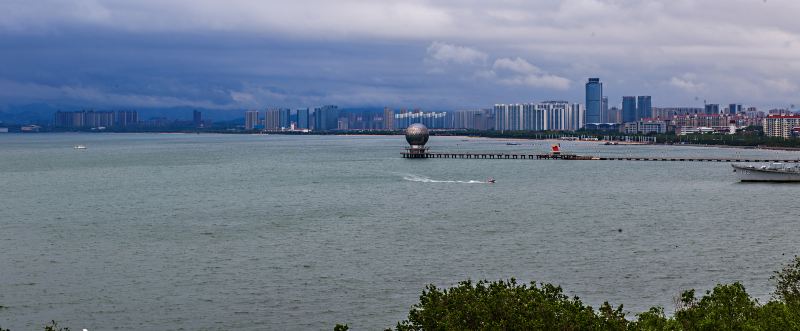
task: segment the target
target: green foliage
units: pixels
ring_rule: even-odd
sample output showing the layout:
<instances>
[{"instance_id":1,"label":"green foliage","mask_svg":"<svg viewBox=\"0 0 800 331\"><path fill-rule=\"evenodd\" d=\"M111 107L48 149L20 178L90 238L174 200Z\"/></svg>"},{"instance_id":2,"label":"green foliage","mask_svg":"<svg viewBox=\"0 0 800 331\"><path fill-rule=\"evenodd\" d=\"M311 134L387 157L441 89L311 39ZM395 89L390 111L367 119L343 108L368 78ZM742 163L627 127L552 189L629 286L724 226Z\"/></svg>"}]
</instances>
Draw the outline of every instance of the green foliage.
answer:
<instances>
[{"instance_id":1,"label":"green foliage","mask_svg":"<svg viewBox=\"0 0 800 331\"><path fill-rule=\"evenodd\" d=\"M787 265L781 270L775 272L771 279L776 282L776 289L773 294L781 301L794 305L800 305L800 256L795 256L793 262Z\"/></svg>"},{"instance_id":2,"label":"green foliage","mask_svg":"<svg viewBox=\"0 0 800 331\"><path fill-rule=\"evenodd\" d=\"M748 294L744 286L738 283L718 285L698 299L694 289L682 292L676 303L676 311L670 318L662 307L654 307L647 311L635 315L636 319L628 320L621 305L615 308L606 302L596 311L591 307L583 304L577 297L571 298L564 293L561 287L549 284L517 284L515 280L490 282L482 281L475 283L465 281L450 289L441 289L429 284L422 293L419 302L412 307L406 320L399 322L394 329L398 331L446 330L577 330L697 331L714 330L800 330L800 257L795 257L794 261L775 273L773 278L776 282L775 299L762 305Z\"/></svg>"},{"instance_id":3,"label":"green foliage","mask_svg":"<svg viewBox=\"0 0 800 331\"><path fill-rule=\"evenodd\" d=\"M465 281L453 288L441 290L432 285L427 286L420 297L420 303L414 305L409 313L408 319L397 324L396 329L400 331L423 330L587 330L625 330L628 324L621 306L615 309L606 302L597 314L590 306L584 305L577 297L571 298L564 294L560 287L549 284L517 284L515 279L508 281L500 281L494 282L480 281L476 283Z\"/></svg>"},{"instance_id":4,"label":"green foliage","mask_svg":"<svg viewBox=\"0 0 800 331\"><path fill-rule=\"evenodd\" d=\"M44 330L47 331L69 331L71 330L67 327L59 327L56 321L52 320L51 322L46 325L45 324Z\"/></svg>"},{"instance_id":5,"label":"green foliage","mask_svg":"<svg viewBox=\"0 0 800 331\"><path fill-rule=\"evenodd\" d=\"M711 291L707 291L705 296L698 300L694 296L694 291L686 291L682 296L683 309L678 310L675 315L675 319L681 324L684 330L754 330L753 323L758 315L757 302L748 295L743 285L737 282L729 285L718 285Z\"/></svg>"}]
</instances>

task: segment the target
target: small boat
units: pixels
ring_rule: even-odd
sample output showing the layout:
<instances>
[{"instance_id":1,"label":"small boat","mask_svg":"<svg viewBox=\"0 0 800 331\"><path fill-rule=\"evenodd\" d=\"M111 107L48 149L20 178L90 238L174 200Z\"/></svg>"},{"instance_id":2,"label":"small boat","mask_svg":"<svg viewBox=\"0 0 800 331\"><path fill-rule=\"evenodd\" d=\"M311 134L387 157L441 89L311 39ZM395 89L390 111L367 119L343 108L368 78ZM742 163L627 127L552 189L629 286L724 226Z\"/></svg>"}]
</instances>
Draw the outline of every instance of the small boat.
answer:
<instances>
[{"instance_id":1,"label":"small boat","mask_svg":"<svg viewBox=\"0 0 800 331\"><path fill-rule=\"evenodd\" d=\"M772 164L759 166L751 165L746 165L732 164L733 170L741 182L800 182L800 165L787 165L783 163L770 163Z\"/></svg>"},{"instance_id":2,"label":"small boat","mask_svg":"<svg viewBox=\"0 0 800 331\"><path fill-rule=\"evenodd\" d=\"M486 182L490 184L492 184L496 182L496 181L493 177L489 177Z\"/></svg>"},{"instance_id":3,"label":"small boat","mask_svg":"<svg viewBox=\"0 0 800 331\"><path fill-rule=\"evenodd\" d=\"M72 147L75 149L86 149L88 148L84 145L76 145Z\"/></svg>"},{"instance_id":4,"label":"small boat","mask_svg":"<svg viewBox=\"0 0 800 331\"><path fill-rule=\"evenodd\" d=\"M506 145L513 146L520 145L520 143L519 143L510 142L506 143Z\"/></svg>"}]
</instances>

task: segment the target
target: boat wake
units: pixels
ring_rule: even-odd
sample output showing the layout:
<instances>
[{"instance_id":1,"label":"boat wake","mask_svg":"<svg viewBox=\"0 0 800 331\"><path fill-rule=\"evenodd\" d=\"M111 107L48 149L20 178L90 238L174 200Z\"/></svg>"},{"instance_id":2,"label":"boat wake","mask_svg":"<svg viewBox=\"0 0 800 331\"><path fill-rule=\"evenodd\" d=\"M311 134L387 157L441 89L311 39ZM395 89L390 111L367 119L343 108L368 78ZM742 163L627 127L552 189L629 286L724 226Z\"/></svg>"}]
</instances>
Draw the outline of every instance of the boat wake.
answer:
<instances>
[{"instance_id":1,"label":"boat wake","mask_svg":"<svg viewBox=\"0 0 800 331\"><path fill-rule=\"evenodd\" d=\"M471 180L466 181L458 180L437 180L422 176L410 174L403 175L403 180L415 182L434 183L449 183L472 184L485 184L487 181Z\"/></svg>"}]
</instances>

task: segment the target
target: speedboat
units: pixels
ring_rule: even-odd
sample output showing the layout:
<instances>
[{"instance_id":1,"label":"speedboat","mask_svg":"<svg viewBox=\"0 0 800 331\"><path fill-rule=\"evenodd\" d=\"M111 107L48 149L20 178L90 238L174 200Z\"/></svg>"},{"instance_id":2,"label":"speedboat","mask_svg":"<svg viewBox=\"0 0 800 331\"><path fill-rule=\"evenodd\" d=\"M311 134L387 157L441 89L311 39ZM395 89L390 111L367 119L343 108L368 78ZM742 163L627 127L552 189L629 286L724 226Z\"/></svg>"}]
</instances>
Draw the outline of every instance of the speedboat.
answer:
<instances>
[{"instance_id":1,"label":"speedboat","mask_svg":"<svg viewBox=\"0 0 800 331\"><path fill-rule=\"evenodd\" d=\"M800 182L800 165L787 165L783 163L770 163L772 164L759 166L751 165L746 165L732 164L733 170L741 182Z\"/></svg>"},{"instance_id":2,"label":"speedboat","mask_svg":"<svg viewBox=\"0 0 800 331\"><path fill-rule=\"evenodd\" d=\"M489 177L486 182L491 184L495 183L495 179L493 177Z\"/></svg>"},{"instance_id":3,"label":"speedboat","mask_svg":"<svg viewBox=\"0 0 800 331\"><path fill-rule=\"evenodd\" d=\"M76 145L72 147L75 149L86 149L88 148L84 145Z\"/></svg>"}]
</instances>

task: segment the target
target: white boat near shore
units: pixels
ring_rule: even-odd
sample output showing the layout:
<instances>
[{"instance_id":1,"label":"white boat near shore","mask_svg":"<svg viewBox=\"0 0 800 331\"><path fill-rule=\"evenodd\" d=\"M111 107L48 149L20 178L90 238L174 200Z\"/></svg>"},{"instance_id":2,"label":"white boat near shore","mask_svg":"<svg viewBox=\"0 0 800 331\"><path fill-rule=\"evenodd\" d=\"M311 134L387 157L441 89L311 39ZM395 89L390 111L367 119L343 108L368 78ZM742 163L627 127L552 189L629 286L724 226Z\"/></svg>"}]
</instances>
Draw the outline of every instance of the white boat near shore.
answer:
<instances>
[{"instance_id":1,"label":"white boat near shore","mask_svg":"<svg viewBox=\"0 0 800 331\"><path fill-rule=\"evenodd\" d=\"M782 163L770 163L772 164L759 166L751 165L746 165L732 164L733 169L740 181L745 182L800 182L800 165L789 165Z\"/></svg>"},{"instance_id":2,"label":"white boat near shore","mask_svg":"<svg viewBox=\"0 0 800 331\"><path fill-rule=\"evenodd\" d=\"M76 145L72 147L75 149L86 149L88 148L84 145Z\"/></svg>"}]
</instances>

